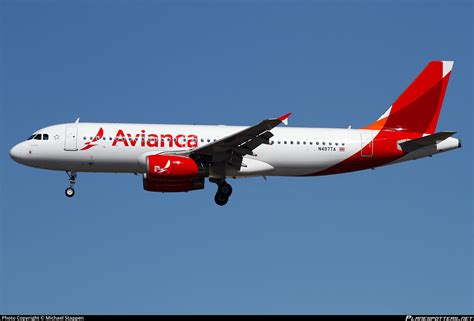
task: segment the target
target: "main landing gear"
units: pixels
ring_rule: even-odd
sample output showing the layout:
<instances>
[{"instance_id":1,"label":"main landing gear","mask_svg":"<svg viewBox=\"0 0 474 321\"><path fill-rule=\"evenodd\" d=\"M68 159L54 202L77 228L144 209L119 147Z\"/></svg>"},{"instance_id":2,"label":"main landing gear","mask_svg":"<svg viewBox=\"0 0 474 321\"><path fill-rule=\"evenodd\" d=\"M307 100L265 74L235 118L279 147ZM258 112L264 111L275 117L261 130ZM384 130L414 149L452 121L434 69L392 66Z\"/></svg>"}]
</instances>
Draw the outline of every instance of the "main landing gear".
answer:
<instances>
[{"instance_id":1,"label":"main landing gear","mask_svg":"<svg viewBox=\"0 0 474 321\"><path fill-rule=\"evenodd\" d=\"M210 181L217 184L218 185L218 189L214 199L217 205L221 206L226 205L232 193L232 188L230 184L226 183L226 181L224 180L217 180L211 179Z\"/></svg>"},{"instance_id":2,"label":"main landing gear","mask_svg":"<svg viewBox=\"0 0 474 321\"><path fill-rule=\"evenodd\" d=\"M72 171L68 171L66 172L69 178L69 186L65 191L65 195L69 198L73 197L75 193L74 186L74 185L76 182L77 177L77 173Z\"/></svg>"}]
</instances>

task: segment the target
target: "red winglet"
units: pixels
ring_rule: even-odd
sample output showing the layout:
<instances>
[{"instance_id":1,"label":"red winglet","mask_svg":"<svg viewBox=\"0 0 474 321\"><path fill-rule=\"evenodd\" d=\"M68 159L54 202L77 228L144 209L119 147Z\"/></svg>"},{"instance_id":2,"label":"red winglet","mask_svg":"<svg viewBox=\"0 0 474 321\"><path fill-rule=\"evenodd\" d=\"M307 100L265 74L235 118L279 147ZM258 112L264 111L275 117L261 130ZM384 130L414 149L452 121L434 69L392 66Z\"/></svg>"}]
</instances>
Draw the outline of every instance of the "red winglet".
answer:
<instances>
[{"instance_id":1,"label":"red winglet","mask_svg":"<svg viewBox=\"0 0 474 321\"><path fill-rule=\"evenodd\" d=\"M286 125L288 125L288 119L291 115L293 113L289 112L291 113L288 113L278 118L278 120L279 120L285 124Z\"/></svg>"}]
</instances>

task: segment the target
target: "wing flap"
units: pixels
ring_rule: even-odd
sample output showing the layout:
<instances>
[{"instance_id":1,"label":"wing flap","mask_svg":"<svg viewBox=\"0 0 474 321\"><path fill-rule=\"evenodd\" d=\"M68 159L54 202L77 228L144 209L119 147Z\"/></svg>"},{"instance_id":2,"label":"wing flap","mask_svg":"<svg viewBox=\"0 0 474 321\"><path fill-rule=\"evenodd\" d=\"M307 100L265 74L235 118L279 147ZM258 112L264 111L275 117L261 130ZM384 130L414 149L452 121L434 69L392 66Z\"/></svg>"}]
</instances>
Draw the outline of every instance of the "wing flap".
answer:
<instances>
[{"instance_id":1,"label":"wing flap","mask_svg":"<svg viewBox=\"0 0 474 321\"><path fill-rule=\"evenodd\" d=\"M253 150L263 144L270 144L270 139L273 135L270 130L282 123L287 124L290 113L278 118L270 119L265 120L254 126L249 127L211 143L186 152L187 155L197 158L204 162L211 163L215 165L219 164L227 164L238 170L241 169L243 157L247 155L254 155Z\"/></svg>"},{"instance_id":2,"label":"wing flap","mask_svg":"<svg viewBox=\"0 0 474 321\"><path fill-rule=\"evenodd\" d=\"M287 120L290 114L287 114L279 118L265 120L254 126L249 127L241 131L222 138L210 144L199 147L188 152L191 154L198 155L207 155L211 156L218 152L233 151L243 155L251 154L251 151L262 144L269 144L269 139L274 135L269 131Z\"/></svg>"}]
</instances>

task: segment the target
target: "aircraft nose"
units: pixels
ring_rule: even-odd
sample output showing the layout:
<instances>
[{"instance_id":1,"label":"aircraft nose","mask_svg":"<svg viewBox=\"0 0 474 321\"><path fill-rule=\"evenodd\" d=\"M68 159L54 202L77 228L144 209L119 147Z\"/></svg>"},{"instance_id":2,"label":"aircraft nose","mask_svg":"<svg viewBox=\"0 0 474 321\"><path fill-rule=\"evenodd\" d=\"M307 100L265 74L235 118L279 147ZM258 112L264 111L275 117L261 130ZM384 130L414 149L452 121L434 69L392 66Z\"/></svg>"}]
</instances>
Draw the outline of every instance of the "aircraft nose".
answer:
<instances>
[{"instance_id":1,"label":"aircraft nose","mask_svg":"<svg viewBox=\"0 0 474 321\"><path fill-rule=\"evenodd\" d=\"M10 153L10 157L17 162L21 161L21 159L25 157L22 146L19 145L21 144L18 144L11 148Z\"/></svg>"}]
</instances>

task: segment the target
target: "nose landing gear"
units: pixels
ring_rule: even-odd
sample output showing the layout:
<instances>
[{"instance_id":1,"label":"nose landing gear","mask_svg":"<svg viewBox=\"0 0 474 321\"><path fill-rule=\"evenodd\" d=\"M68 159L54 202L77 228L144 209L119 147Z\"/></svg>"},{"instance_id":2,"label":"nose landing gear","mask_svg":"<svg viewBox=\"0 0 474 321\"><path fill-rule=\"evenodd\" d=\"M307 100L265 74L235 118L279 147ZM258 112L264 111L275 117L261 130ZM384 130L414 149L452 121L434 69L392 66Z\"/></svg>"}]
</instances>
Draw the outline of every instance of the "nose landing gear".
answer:
<instances>
[{"instance_id":1,"label":"nose landing gear","mask_svg":"<svg viewBox=\"0 0 474 321\"><path fill-rule=\"evenodd\" d=\"M69 186L65 191L65 195L69 198L73 197L75 193L74 186L76 182L77 177L77 173L72 171L68 171L66 172L69 178Z\"/></svg>"},{"instance_id":2,"label":"nose landing gear","mask_svg":"<svg viewBox=\"0 0 474 321\"><path fill-rule=\"evenodd\" d=\"M214 199L217 205L221 206L226 205L232 193L232 188L230 184L226 183L226 181L224 180L215 180L211 179L210 181L217 184L218 185L218 189Z\"/></svg>"}]
</instances>

